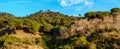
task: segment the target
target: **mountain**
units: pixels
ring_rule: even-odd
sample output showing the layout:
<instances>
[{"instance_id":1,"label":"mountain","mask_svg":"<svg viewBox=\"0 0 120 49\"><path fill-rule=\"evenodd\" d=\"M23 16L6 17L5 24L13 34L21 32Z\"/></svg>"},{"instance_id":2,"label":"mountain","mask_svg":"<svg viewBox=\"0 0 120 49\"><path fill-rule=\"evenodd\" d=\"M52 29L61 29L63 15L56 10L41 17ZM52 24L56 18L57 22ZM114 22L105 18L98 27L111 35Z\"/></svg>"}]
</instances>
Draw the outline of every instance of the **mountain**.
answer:
<instances>
[{"instance_id":1,"label":"mountain","mask_svg":"<svg viewBox=\"0 0 120 49\"><path fill-rule=\"evenodd\" d=\"M17 17L11 14L2 12L0 14L0 49L120 49L120 23L119 25L120 17L120 8L113 8L109 11L111 12L105 11L99 11L91 12L87 12L84 17L78 17L65 15L58 12L54 12L49 10L47 11L40 11L29 15L25 17Z\"/></svg>"},{"instance_id":2,"label":"mountain","mask_svg":"<svg viewBox=\"0 0 120 49\"><path fill-rule=\"evenodd\" d=\"M25 18L31 19L37 21L39 24L40 22L41 27L39 31L41 32L48 33L53 34L51 35L55 34L55 35L59 33L59 27L67 27L67 28L73 23L75 23L73 22L79 20L79 17L75 17L62 14L58 12L54 12L50 11L43 12L39 11L40 12L37 12L26 17Z\"/></svg>"}]
</instances>

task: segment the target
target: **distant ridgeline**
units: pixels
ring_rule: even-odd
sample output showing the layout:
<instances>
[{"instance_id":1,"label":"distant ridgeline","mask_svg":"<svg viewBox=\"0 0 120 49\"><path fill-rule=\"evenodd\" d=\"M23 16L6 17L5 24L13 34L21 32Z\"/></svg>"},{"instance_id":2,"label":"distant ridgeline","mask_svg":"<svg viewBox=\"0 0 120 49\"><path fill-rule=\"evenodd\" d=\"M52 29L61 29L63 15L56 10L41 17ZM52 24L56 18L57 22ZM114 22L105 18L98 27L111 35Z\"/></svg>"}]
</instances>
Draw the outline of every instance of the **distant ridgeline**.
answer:
<instances>
[{"instance_id":1,"label":"distant ridgeline","mask_svg":"<svg viewBox=\"0 0 120 49\"><path fill-rule=\"evenodd\" d=\"M120 8L114 8L109 11L111 12L105 11L87 12L84 17L80 17L80 13L79 16L79 17L74 16L70 16L62 14L58 12L54 12L49 10L45 12L44 13L41 9L40 11L33 14L31 14L25 17L16 17L13 15L8 13L2 12L0 14L0 36L1 36L5 36L6 34L10 35L14 33L15 34L16 32L14 31L18 30L22 30L27 33L29 33L35 35L40 35L44 42L43 46L44 45L43 49L119 49L120 47L120 30L120 26L119 22L120 18ZM2 38L0 37L0 44L6 42L6 39L2 40ZM6 44L2 44L0 47L2 47ZM8 44L13 44L8 42L10 41L7 41ZM15 40L10 38L12 42L12 40ZM36 41L37 43L38 39L37 42L35 39L34 43ZM4 31L6 32L3 32ZM45 44L46 43L48 44Z\"/></svg>"}]
</instances>

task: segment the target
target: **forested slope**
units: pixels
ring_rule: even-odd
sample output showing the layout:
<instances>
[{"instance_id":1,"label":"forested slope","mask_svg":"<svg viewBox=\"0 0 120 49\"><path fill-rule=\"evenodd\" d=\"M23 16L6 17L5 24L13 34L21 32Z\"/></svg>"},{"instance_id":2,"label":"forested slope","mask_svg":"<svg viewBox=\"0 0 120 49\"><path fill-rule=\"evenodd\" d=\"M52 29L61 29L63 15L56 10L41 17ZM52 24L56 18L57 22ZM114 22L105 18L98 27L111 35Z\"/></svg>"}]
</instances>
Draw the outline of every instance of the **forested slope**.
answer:
<instances>
[{"instance_id":1,"label":"forested slope","mask_svg":"<svg viewBox=\"0 0 120 49\"><path fill-rule=\"evenodd\" d=\"M120 49L120 14L120 8L114 8L109 11L111 12L107 11L103 11L87 12L84 17L78 17L65 15L58 12L54 12L49 10L47 11L40 11L33 14L31 14L25 17L15 17L14 15L7 13L1 12L0 15L0 49Z\"/></svg>"}]
</instances>

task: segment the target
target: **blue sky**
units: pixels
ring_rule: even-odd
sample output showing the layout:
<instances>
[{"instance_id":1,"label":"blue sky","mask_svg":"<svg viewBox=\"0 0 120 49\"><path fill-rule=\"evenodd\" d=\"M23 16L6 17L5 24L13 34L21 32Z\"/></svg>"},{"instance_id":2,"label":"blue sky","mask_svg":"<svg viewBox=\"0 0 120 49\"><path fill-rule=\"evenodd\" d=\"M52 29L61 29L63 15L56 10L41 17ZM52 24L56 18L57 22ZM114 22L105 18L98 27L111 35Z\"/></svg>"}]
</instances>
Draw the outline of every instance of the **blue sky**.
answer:
<instances>
[{"instance_id":1,"label":"blue sky","mask_svg":"<svg viewBox=\"0 0 120 49\"><path fill-rule=\"evenodd\" d=\"M24 16L35 13L36 12L40 10L48 10L57 11L64 14L71 15L76 15L80 14L84 15L86 12L93 11L109 11L111 8L118 7L120 8L120 0L0 0L0 12L7 12L12 14L16 16Z\"/></svg>"}]
</instances>

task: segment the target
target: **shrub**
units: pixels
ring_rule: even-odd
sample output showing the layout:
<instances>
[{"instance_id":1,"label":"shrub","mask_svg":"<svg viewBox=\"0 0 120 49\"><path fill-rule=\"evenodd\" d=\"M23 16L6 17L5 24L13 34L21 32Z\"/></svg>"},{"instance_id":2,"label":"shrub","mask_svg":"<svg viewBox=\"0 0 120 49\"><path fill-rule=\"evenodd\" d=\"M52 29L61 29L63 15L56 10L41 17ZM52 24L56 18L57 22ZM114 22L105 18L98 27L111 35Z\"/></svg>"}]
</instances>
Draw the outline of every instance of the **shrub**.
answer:
<instances>
[{"instance_id":1,"label":"shrub","mask_svg":"<svg viewBox=\"0 0 120 49\"><path fill-rule=\"evenodd\" d=\"M34 34L38 34L37 33L39 30L40 24L33 20L27 19L23 19L24 21L25 28L26 27L30 30L27 32L30 32Z\"/></svg>"},{"instance_id":2,"label":"shrub","mask_svg":"<svg viewBox=\"0 0 120 49\"><path fill-rule=\"evenodd\" d=\"M92 43L89 44L89 49L98 49L96 47L97 45L96 44L92 42Z\"/></svg>"},{"instance_id":3,"label":"shrub","mask_svg":"<svg viewBox=\"0 0 120 49\"><path fill-rule=\"evenodd\" d=\"M73 39L73 45L76 47L82 47L87 46L88 43L85 36L81 36L81 37L76 38L78 37L74 38Z\"/></svg>"},{"instance_id":4,"label":"shrub","mask_svg":"<svg viewBox=\"0 0 120 49\"><path fill-rule=\"evenodd\" d=\"M17 42L19 42L21 41L17 38L8 36L4 36L0 38L0 44L4 45L9 44L13 44Z\"/></svg>"},{"instance_id":5,"label":"shrub","mask_svg":"<svg viewBox=\"0 0 120 49\"><path fill-rule=\"evenodd\" d=\"M120 8L113 8L110 10L112 15L115 16L120 15Z\"/></svg>"},{"instance_id":6,"label":"shrub","mask_svg":"<svg viewBox=\"0 0 120 49\"><path fill-rule=\"evenodd\" d=\"M24 21L22 19L18 19L12 18L11 19L7 19L7 20L9 24L10 29L11 28L14 28L15 29L19 27L22 28L23 26Z\"/></svg>"},{"instance_id":7,"label":"shrub","mask_svg":"<svg viewBox=\"0 0 120 49\"><path fill-rule=\"evenodd\" d=\"M50 32L53 28L53 26L51 24L47 23L43 23L43 25L41 29L39 30L46 32Z\"/></svg>"},{"instance_id":8,"label":"shrub","mask_svg":"<svg viewBox=\"0 0 120 49\"><path fill-rule=\"evenodd\" d=\"M96 18L103 19L104 17L109 15L109 12L103 11L99 11L95 12L88 12L85 14L85 18L88 18L88 20Z\"/></svg>"}]
</instances>

